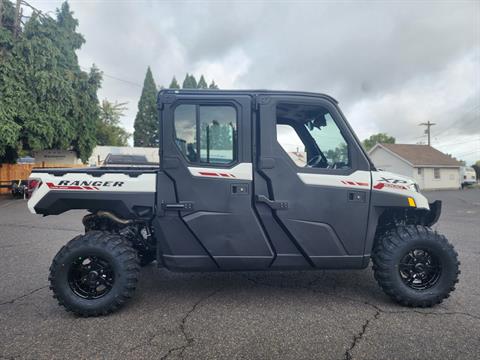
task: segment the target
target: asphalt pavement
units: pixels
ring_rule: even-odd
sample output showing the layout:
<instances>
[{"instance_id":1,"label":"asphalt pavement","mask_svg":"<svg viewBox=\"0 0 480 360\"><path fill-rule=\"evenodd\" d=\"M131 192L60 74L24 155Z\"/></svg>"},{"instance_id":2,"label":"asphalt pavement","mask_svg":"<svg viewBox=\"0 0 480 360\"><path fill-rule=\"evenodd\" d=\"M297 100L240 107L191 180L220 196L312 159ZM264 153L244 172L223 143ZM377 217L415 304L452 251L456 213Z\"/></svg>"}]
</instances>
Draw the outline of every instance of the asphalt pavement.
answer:
<instances>
[{"instance_id":1,"label":"asphalt pavement","mask_svg":"<svg viewBox=\"0 0 480 360\"><path fill-rule=\"evenodd\" d=\"M394 304L377 286L370 268L360 271L254 272L220 273L172 273L152 265L143 269L135 297L119 312L100 318L79 318L64 311L51 296L47 281L50 262L62 245L82 231L81 220L84 212L74 211L62 215L43 218L29 214L24 200L0 199L0 359L75 359L79 358L120 359L154 358L159 359L465 359L480 359L480 189L460 191L443 191L427 193L428 198L443 200L443 213L435 229L447 236L459 252L462 273L456 291L440 305L429 309L409 309Z\"/></svg>"}]
</instances>

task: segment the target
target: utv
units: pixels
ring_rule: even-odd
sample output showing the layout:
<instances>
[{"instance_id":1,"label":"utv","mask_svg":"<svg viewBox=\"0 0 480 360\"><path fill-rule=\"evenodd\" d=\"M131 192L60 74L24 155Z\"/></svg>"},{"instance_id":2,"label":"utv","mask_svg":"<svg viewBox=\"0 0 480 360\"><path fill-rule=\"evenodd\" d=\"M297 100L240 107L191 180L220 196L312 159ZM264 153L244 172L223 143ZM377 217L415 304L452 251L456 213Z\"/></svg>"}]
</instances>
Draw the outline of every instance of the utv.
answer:
<instances>
[{"instance_id":1,"label":"utv","mask_svg":"<svg viewBox=\"0 0 480 360\"><path fill-rule=\"evenodd\" d=\"M371 258L376 279L385 292L401 305L427 307L440 303L453 290L459 275L458 255L445 237L430 229L441 213L441 202L428 203L413 180L387 172L377 171L333 98L317 93L269 91L177 90L166 89L158 94L160 164L149 167L124 166L68 169L35 169L30 176L37 186L27 205L34 214L57 215L71 209L86 209L90 213L83 218L85 234L77 236L57 253L50 268L49 282L54 296L67 310L83 316L97 316L115 311L134 294L140 267L156 260L157 265L175 271L201 271L319 269L362 269L367 267Z\"/></svg>"}]
</instances>

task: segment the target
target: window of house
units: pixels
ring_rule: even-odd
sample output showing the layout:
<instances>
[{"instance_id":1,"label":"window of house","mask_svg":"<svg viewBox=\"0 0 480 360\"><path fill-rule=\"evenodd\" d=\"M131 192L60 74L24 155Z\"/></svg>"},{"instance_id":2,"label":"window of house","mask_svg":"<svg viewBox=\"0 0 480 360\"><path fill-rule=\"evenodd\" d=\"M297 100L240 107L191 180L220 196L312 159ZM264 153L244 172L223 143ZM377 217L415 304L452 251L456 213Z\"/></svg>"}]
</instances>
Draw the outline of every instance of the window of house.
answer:
<instances>
[{"instance_id":1,"label":"window of house","mask_svg":"<svg viewBox=\"0 0 480 360\"><path fill-rule=\"evenodd\" d=\"M311 168L336 169L349 169L351 165L347 143L339 128L326 108L316 105L295 104L282 103L277 105L277 141L297 166Z\"/></svg>"},{"instance_id":2,"label":"window of house","mask_svg":"<svg viewBox=\"0 0 480 360\"><path fill-rule=\"evenodd\" d=\"M435 168L433 169L434 171L434 179L440 179L440 168Z\"/></svg>"},{"instance_id":3,"label":"window of house","mask_svg":"<svg viewBox=\"0 0 480 360\"><path fill-rule=\"evenodd\" d=\"M417 168L417 171L418 175L422 175L422 168Z\"/></svg>"},{"instance_id":4,"label":"window of house","mask_svg":"<svg viewBox=\"0 0 480 360\"><path fill-rule=\"evenodd\" d=\"M188 105L179 105L175 110L174 117L176 140L177 146L188 161L194 163L223 165L231 163L236 159L237 115L234 107L230 106Z\"/></svg>"}]
</instances>

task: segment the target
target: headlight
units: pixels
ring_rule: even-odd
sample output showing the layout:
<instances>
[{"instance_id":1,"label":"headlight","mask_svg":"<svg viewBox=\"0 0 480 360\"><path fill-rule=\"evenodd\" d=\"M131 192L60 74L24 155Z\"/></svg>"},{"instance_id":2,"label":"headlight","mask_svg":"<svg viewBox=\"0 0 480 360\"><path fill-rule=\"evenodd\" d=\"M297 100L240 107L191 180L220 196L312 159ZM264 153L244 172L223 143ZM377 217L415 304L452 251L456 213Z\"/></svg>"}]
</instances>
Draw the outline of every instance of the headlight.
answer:
<instances>
[{"instance_id":1,"label":"headlight","mask_svg":"<svg viewBox=\"0 0 480 360\"><path fill-rule=\"evenodd\" d=\"M419 187L417 183L412 183L414 184L409 184L408 187L408 189L412 191L419 192Z\"/></svg>"}]
</instances>

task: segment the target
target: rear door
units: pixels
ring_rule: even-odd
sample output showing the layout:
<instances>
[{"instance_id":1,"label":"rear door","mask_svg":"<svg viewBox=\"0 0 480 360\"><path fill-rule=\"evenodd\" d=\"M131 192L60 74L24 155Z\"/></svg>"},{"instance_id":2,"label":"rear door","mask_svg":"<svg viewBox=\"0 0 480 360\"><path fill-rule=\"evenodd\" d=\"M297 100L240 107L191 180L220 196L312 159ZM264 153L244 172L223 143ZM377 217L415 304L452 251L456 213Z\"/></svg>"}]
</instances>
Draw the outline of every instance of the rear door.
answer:
<instances>
[{"instance_id":1,"label":"rear door","mask_svg":"<svg viewBox=\"0 0 480 360\"><path fill-rule=\"evenodd\" d=\"M371 182L368 161L359 147L350 129L332 100L316 97L269 95L261 95L258 100L259 106L259 120L257 124L259 144L259 150L255 183L257 206L263 222L277 225L285 232L283 237L272 237L272 243L278 254L273 266L287 267L293 265L301 265L304 260L314 267L331 268L362 267L369 208Z\"/></svg>"},{"instance_id":2,"label":"rear door","mask_svg":"<svg viewBox=\"0 0 480 360\"><path fill-rule=\"evenodd\" d=\"M251 139L251 96L244 95L188 93L183 92L179 94L170 94L163 100L162 123L162 143L161 166L165 173L174 183L176 199L174 203L159 198L160 205L167 216L178 216L188 231L220 269L256 269L267 268L272 262L274 255L269 242L252 206L253 186ZM173 246L180 241L179 232L167 233L165 241ZM171 251L170 257L179 256L177 251Z\"/></svg>"}]
</instances>

